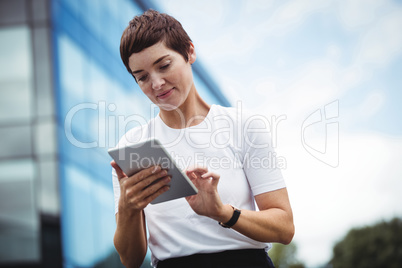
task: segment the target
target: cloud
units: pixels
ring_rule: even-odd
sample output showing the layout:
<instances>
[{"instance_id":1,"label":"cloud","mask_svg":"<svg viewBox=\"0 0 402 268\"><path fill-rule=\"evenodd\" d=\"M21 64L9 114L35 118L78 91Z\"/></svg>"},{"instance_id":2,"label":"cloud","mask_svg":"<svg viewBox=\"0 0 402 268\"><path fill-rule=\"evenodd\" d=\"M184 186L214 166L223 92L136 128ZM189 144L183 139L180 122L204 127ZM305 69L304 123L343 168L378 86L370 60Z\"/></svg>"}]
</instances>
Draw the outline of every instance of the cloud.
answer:
<instances>
[{"instance_id":1,"label":"cloud","mask_svg":"<svg viewBox=\"0 0 402 268\"><path fill-rule=\"evenodd\" d=\"M244 7L244 14L248 16L252 15L253 16L260 13L261 12L269 12L274 6L274 0L255 0L251 1L243 1Z\"/></svg>"},{"instance_id":2,"label":"cloud","mask_svg":"<svg viewBox=\"0 0 402 268\"><path fill-rule=\"evenodd\" d=\"M357 113L356 117L362 119L369 119L369 118L380 110L384 104L386 100L385 94L382 92L378 90L379 91L374 91L369 93L357 108Z\"/></svg>"},{"instance_id":3,"label":"cloud","mask_svg":"<svg viewBox=\"0 0 402 268\"><path fill-rule=\"evenodd\" d=\"M331 1L310 0L312 1L289 1L282 5L278 6L274 14L270 17L264 23L259 26L260 32L261 32L267 35L286 35L289 31L298 27L302 24L302 22L312 14L316 12L324 9L330 6Z\"/></svg>"},{"instance_id":4,"label":"cloud","mask_svg":"<svg viewBox=\"0 0 402 268\"><path fill-rule=\"evenodd\" d=\"M337 8L335 10L338 17L343 26L348 30L355 31L363 28L368 26L378 18L378 12L379 8L392 5L388 0L384 0L380 1L376 0L345 0L343 1L336 1L335 3Z\"/></svg>"},{"instance_id":5,"label":"cloud","mask_svg":"<svg viewBox=\"0 0 402 268\"><path fill-rule=\"evenodd\" d=\"M402 33L400 29L402 28L402 10L395 10L394 12L386 14L378 19L373 27L368 28L367 32L361 38L357 46L357 55L355 65L362 66L370 64L379 67L384 67L386 66L395 59L402 54Z\"/></svg>"},{"instance_id":6,"label":"cloud","mask_svg":"<svg viewBox=\"0 0 402 268\"><path fill-rule=\"evenodd\" d=\"M267 106L272 111L281 112L292 116L299 121L321 106L340 98L348 88L344 87L342 83L345 79L340 67L328 59L319 60L312 61L305 64L293 74L286 73L282 76L277 75L273 76L265 77L256 82L252 86L252 91L257 93L260 97L258 106L254 108L259 111L267 110Z\"/></svg>"}]
</instances>

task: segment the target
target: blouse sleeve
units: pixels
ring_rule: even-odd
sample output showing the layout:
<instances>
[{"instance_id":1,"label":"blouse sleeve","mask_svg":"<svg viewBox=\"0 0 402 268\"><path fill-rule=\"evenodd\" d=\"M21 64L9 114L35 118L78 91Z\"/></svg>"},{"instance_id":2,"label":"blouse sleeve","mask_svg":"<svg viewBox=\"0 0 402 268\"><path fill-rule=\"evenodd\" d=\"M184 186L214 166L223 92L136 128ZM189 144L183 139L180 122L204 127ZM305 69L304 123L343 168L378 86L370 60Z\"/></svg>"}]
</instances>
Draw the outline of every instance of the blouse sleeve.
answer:
<instances>
[{"instance_id":1,"label":"blouse sleeve","mask_svg":"<svg viewBox=\"0 0 402 268\"><path fill-rule=\"evenodd\" d=\"M243 168L254 196L287 187L282 175L281 168L286 166L283 157L278 157L274 150L270 130L270 122L263 115L252 115L245 118L242 123L243 127L243 144L242 148L243 160Z\"/></svg>"}]
</instances>

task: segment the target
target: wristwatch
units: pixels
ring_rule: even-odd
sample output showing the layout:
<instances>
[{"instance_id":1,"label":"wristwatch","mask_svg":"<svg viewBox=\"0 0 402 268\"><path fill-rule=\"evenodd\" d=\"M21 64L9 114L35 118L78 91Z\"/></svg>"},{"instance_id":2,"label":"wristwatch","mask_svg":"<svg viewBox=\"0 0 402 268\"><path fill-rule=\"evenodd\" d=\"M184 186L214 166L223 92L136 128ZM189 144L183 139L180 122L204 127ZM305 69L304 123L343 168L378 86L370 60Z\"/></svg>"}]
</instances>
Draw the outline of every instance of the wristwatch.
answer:
<instances>
[{"instance_id":1,"label":"wristwatch","mask_svg":"<svg viewBox=\"0 0 402 268\"><path fill-rule=\"evenodd\" d=\"M219 225L225 228L231 228L238 220L240 216L241 212L242 211L232 206L233 210L233 214L231 218L228 222L225 223L219 222Z\"/></svg>"}]
</instances>

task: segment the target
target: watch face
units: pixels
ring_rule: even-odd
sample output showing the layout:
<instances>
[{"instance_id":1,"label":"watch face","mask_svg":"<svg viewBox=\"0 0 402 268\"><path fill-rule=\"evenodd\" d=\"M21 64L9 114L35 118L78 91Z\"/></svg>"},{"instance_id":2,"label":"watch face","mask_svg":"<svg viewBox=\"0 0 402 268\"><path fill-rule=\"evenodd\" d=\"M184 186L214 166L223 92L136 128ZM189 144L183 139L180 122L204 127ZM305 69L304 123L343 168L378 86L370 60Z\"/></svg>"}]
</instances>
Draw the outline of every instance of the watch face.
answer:
<instances>
[{"instance_id":1,"label":"watch face","mask_svg":"<svg viewBox=\"0 0 402 268\"><path fill-rule=\"evenodd\" d=\"M221 222L219 222L219 225L225 228L230 228L230 226L228 226Z\"/></svg>"}]
</instances>

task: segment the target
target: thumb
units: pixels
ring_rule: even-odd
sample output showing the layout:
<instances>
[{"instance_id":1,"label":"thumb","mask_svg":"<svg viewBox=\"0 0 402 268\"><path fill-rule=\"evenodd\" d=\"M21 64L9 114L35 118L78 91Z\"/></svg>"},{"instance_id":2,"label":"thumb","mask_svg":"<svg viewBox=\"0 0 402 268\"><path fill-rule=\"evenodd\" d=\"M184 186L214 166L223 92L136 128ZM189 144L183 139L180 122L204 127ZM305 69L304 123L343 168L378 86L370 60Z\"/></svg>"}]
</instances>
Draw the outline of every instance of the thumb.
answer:
<instances>
[{"instance_id":1,"label":"thumb","mask_svg":"<svg viewBox=\"0 0 402 268\"><path fill-rule=\"evenodd\" d=\"M110 162L112 163L110 163L113 168L115 169L117 176L119 180L125 177L127 177L127 176L117 164L114 160L112 161Z\"/></svg>"}]
</instances>

